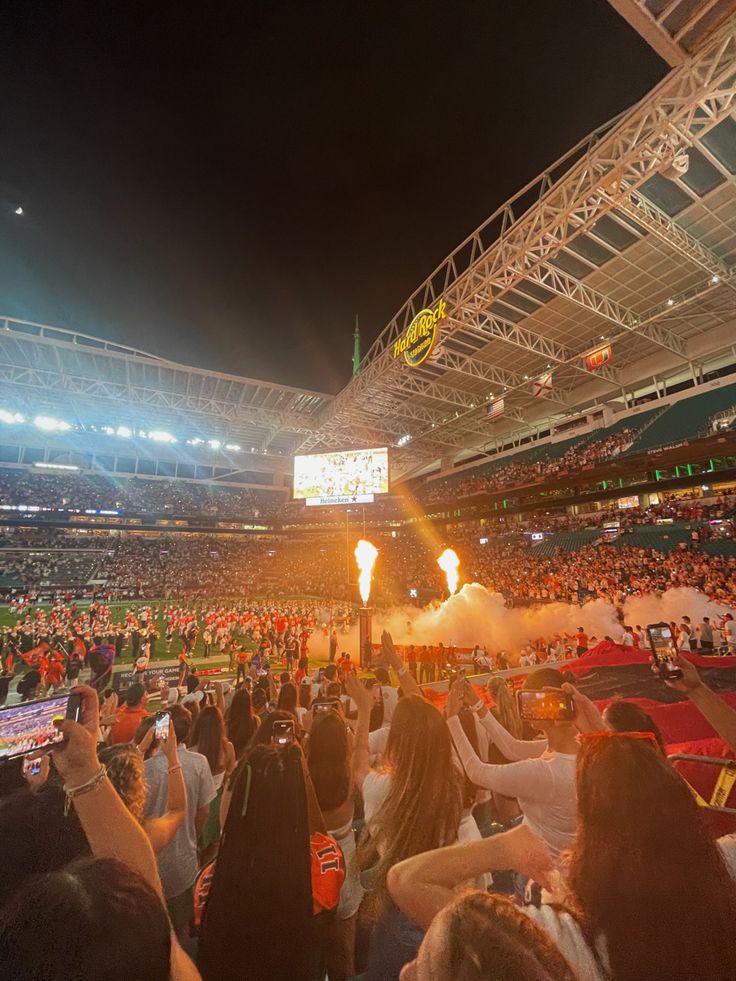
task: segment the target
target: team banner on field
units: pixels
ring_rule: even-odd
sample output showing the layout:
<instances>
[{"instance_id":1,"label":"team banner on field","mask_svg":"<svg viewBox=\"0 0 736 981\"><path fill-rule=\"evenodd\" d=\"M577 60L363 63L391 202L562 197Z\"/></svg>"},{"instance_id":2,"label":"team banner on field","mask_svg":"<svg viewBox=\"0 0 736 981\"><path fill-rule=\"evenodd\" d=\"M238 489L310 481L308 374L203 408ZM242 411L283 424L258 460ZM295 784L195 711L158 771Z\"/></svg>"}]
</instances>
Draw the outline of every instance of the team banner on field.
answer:
<instances>
[{"instance_id":1,"label":"team banner on field","mask_svg":"<svg viewBox=\"0 0 736 981\"><path fill-rule=\"evenodd\" d=\"M533 381L532 388L533 396L538 397L543 396L552 392L552 373L550 370Z\"/></svg>"},{"instance_id":2,"label":"team banner on field","mask_svg":"<svg viewBox=\"0 0 736 981\"><path fill-rule=\"evenodd\" d=\"M597 370L604 366L612 363L613 359L612 345L606 344L589 353L585 357L585 365L588 370Z\"/></svg>"},{"instance_id":3,"label":"team banner on field","mask_svg":"<svg viewBox=\"0 0 736 981\"><path fill-rule=\"evenodd\" d=\"M505 409L504 398L499 398L488 404L486 408L487 416L489 420L493 420L503 416Z\"/></svg>"}]
</instances>

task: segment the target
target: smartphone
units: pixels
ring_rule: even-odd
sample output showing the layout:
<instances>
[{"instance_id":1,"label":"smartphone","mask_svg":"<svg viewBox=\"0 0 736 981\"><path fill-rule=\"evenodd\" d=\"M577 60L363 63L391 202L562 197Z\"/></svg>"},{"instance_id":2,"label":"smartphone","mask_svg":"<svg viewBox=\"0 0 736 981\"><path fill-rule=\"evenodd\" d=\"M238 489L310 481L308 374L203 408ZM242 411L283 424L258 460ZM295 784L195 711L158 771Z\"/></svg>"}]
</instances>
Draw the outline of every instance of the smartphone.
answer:
<instances>
[{"instance_id":1,"label":"smartphone","mask_svg":"<svg viewBox=\"0 0 736 981\"><path fill-rule=\"evenodd\" d=\"M665 621L647 625L647 634L653 659L661 677L665 680L682 678L682 671L674 661L676 651L670 627Z\"/></svg>"},{"instance_id":2,"label":"smartphone","mask_svg":"<svg viewBox=\"0 0 736 981\"><path fill-rule=\"evenodd\" d=\"M0 708L0 760L20 757L44 748L53 746L63 741L63 734L56 729L54 722L66 719L79 720L81 698L80 694L69 694Z\"/></svg>"},{"instance_id":3,"label":"smartphone","mask_svg":"<svg viewBox=\"0 0 736 981\"><path fill-rule=\"evenodd\" d=\"M155 730L154 735L157 740L165 740L168 738L170 717L168 711L159 711L156 713L154 722Z\"/></svg>"},{"instance_id":4,"label":"smartphone","mask_svg":"<svg viewBox=\"0 0 736 981\"><path fill-rule=\"evenodd\" d=\"M35 776L40 774L42 765L42 757L28 758L28 757L23 760L23 772L26 776L31 775Z\"/></svg>"},{"instance_id":5,"label":"smartphone","mask_svg":"<svg viewBox=\"0 0 736 981\"><path fill-rule=\"evenodd\" d=\"M520 717L527 721L573 721L575 713L574 703L571 696L560 689L553 689L542 691L533 691L521 690L517 692L517 701Z\"/></svg>"},{"instance_id":6,"label":"smartphone","mask_svg":"<svg viewBox=\"0 0 736 981\"><path fill-rule=\"evenodd\" d=\"M295 730L293 721L278 720L273 723L272 738L272 742L278 746L286 746L295 742Z\"/></svg>"},{"instance_id":7,"label":"smartphone","mask_svg":"<svg viewBox=\"0 0 736 981\"><path fill-rule=\"evenodd\" d=\"M314 713L325 712L339 709L340 705L340 699L327 699L325 700L320 700L313 702L312 709Z\"/></svg>"}]
</instances>

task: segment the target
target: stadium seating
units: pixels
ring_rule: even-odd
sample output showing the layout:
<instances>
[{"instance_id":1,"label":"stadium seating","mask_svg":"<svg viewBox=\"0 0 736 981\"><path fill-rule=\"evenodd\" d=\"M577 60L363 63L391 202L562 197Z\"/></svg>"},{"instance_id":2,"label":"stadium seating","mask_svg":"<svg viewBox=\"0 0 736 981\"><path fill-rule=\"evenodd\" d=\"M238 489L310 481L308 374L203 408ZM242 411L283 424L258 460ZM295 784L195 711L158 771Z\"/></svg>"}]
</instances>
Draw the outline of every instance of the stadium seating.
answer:
<instances>
[{"instance_id":1,"label":"stadium seating","mask_svg":"<svg viewBox=\"0 0 736 981\"><path fill-rule=\"evenodd\" d=\"M627 452L631 454L645 452L650 449L697 438L707 434L707 422L710 417L732 405L736 399L736 385L731 385L676 402L641 433Z\"/></svg>"}]
</instances>

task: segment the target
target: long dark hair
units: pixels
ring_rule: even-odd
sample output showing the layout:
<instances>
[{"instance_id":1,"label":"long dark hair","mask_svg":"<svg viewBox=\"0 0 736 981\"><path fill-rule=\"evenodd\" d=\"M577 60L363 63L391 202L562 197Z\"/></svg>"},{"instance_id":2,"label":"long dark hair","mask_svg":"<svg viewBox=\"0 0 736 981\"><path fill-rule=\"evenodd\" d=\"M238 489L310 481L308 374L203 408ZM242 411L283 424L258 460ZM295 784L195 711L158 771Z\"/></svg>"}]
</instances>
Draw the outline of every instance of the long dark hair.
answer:
<instances>
[{"instance_id":1,"label":"long dark hair","mask_svg":"<svg viewBox=\"0 0 736 981\"><path fill-rule=\"evenodd\" d=\"M73 978L77 981L126 981L130 977L152 981L170 981L171 930L167 913L158 895L140 875L126 865L113 859L83 859L59 871L31 877L0 912L0 977L60 981Z\"/></svg>"},{"instance_id":2,"label":"long dark hair","mask_svg":"<svg viewBox=\"0 0 736 981\"><path fill-rule=\"evenodd\" d=\"M309 736L306 753L308 768L320 808L323 812L332 810L342 805L350 794L351 786L350 755L345 721L335 710L316 714Z\"/></svg>"},{"instance_id":3,"label":"long dark hair","mask_svg":"<svg viewBox=\"0 0 736 981\"><path fill-rule=\"evenodd\" d=\"M240 755L249 743L258 725L258 721L253 711L250 693L243 687L236 691L225 716L228 736L235 750L236 755Z\"/></svg>"},{"instance_id":4,"label":"long dark hair","mask_svg":"<svg viewBox=\"0 0 736 981\"><path fill-rule=\"evenodd\" d=\"M277 708L282 709L296 715L297 699L297 690L295 685L290 682L285 682L281 687L278 698Z\"/></svg>"},{"instance_id":5,"label":"long dark hair","mask_svg":"<svg viewBox=\"0 0 736 981\"><path fill-rule=\"evenodd\" d=\"M248 753L238 768L200 934L199 947L199 966L205 981L238 981L263 978L292 978L305 981L312 977L313 937L308 813L301 752L297 746L278 747L258 745Z\"/></svg>"},{"instance_id":6,"label":"long dark hair","mask_svg":"<svg viewBox=\"0 0 736 981\"><path fill-rule=\"evenodd\" d=\"M216 706L206 706L195 719L188 741L190 746L196 746L197 751L207 758L211 772L214 774L221 771L223 767L223 760L226 738L225 725L221 710Z\"/></svg>"},{"instance_id":7,"label":"long dark hair","mask_svg":"<svg viewBox=\"0 0 736 981\"><path fill-rule=\"evenodd\" d=\"M572 902L590 938L604 937L614 981L680 978L723 979L736 977L736 945L733 938L736 921L736 889L688 786L648 740L618 735L582 741L577 770L578 834L573 847L569 875Z\"/></svg>"}]
</instances>

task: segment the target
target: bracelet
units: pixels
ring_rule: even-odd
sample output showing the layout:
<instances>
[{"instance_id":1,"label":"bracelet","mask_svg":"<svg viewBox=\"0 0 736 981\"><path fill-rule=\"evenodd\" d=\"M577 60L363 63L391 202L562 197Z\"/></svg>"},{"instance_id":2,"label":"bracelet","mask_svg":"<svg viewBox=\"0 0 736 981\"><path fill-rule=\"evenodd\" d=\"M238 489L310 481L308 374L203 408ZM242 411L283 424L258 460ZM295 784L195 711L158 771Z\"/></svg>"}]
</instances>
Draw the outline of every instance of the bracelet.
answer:
<instances>
[{"instance_id":1,"label":"bracelet","mask_svg":"<svg viewBox=\"0 0 736 981\"><path fill-rule=\"evenodd\" d=\"M107 770L106 765L102 764L99 771L92 777L82 784L75 787L70 788L65 785L63 787L65 795L64 816L68 816L72 801L77 797L98 789L107 775Z\"/></svg>"},{"instance_id":2,"label":"bracelet","mask_svg":"<svg viewBox=\"0 0 736 981\"><path fill-rule=\"evenodd\" d=\"M408 668L402 663L401 668L397 669L397 673L398 677L401 677L409 673Z\"/></svg>"},{"instance_id":3,"label":"bracelet","mask_svg":"<svg viewBox=\"0 0 736 981\"><path fill-rule=\"evenodd\" d=\"M172 773L176 771L176 770L180 770L182 769L182 765L180 763L168 768L168 773Z\"/></svg>"}]
</instances>

